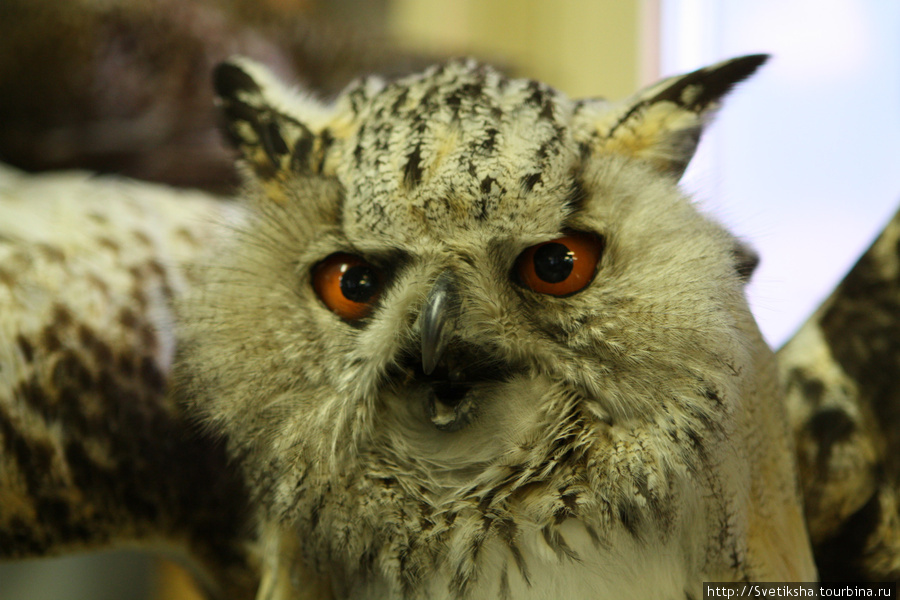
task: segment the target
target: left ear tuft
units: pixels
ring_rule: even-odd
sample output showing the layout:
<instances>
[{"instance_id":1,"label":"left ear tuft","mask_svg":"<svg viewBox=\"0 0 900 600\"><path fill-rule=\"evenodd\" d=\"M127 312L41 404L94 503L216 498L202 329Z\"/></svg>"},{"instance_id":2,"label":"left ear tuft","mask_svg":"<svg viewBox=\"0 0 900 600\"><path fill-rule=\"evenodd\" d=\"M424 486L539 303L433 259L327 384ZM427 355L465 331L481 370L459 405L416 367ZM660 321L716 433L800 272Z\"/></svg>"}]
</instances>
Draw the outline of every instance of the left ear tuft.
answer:
<instances>
[{"instance_id":1,"label":"left ear tuft","mask_svg":"<svg viewBox=\"0 0 900 600\"><path fill-rule=\"evenodd\" d=\"M604 112L594 124L594 134L586 146L592 152L612 152L645 160L661 172L680 178L697 148L703 128L718 107L721 99L731 91L735 85L752 75L768 59L768 55L758 54L732 59L682 75L666 79L640 92L611 111Z\"/></svg>"}]
</instances>

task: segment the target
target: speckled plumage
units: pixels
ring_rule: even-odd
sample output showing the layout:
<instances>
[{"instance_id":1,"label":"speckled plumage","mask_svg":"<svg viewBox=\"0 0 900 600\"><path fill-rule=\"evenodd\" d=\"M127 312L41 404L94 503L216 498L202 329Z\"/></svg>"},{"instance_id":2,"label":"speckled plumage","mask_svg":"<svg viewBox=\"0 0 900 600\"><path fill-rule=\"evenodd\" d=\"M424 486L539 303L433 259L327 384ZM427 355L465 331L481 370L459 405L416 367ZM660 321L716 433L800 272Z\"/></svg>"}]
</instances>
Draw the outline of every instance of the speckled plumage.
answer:
<instances>
[{"instance_id":1,"label":"speckled plumage","mask_svg":"<svg viewBox=\"0 0 900 600\"><path fill-rule=\"evenodd\" d=\"M898 212L833 293L792 339L778 352L779 367L786 389L786 404L796 443L806 515L821 575L824 580L900 581L900 438L900 396L896 382L900 366L900 216Z\"/></svg>"},{"instance_id":2,"label":"speckled plumage","mask_svg":"<svg viewBox=\"0 0 900 600\"><path fill-rule=\"evenodd\" d=\"M210 246L218 226L236 210L204 194L75 172L35 177L0 164L0 559L42 556L74 551L139 545L191 557L205 586L234 598L245 596L257 584L244 539L246 495L242 482L232 474L220 447L196 435L178 408L165 394L175 346L172 299L189 285L180 263L200 258Z\"/></svg>"},{"instance_id":3,"label":"speckled plumage","mask_svg":"<svg viewBox=\"0 0 900 600\"><path fill-rule=\"evenodd\" d=\"M573 100L538 82L510 79L477 62L455 61L391 83L371 78L347 89L331 106L286 91L260 66L241 60L220 67L215 78L230 136L245 156L247 221L198 277L201 282L181 306L181 336L175 378L177 399L227 439L230 454L241 464L258 506L265 569L260 598L699 598L701 580L813 580L815 573L799 500L793 454L772 353L761 339L742 293L753 259L742 244L698 212L676 187L709 115L734 84L751 74L764 59L747 56L663 82L620 104ZM511 274L522 251L572 230L588 232L605 243L593 281L578 293L556 298L527 289ZM378 270L384 284L371 315L350 324L328 310L316 295L310 278L317 264L336 251L361 256ZM440 286L453 289L449 339L440 356L445 371L461 370L464 389L452 430L436 426L432 413L441 377L425 375L423 316Z\"/></svg>"}]
</instances>

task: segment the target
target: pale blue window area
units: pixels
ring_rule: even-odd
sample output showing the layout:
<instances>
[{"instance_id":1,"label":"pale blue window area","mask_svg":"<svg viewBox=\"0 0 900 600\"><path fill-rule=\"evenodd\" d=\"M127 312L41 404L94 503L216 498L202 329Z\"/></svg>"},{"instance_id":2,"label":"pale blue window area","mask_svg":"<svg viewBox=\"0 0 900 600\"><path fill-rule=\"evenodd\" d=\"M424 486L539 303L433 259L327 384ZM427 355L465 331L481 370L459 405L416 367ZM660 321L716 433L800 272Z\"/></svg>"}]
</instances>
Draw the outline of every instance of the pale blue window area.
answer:
<instances>
[{"instance_id":1,"label":"pale blue window area","mask_svg":"<svg viewBox=\"0 0 900 600\"><path fill-rule=\"evenodd\" d=\"M900 205L900 2L876 0L661 0L661 68L664 75L685 71L732 56L761 52L772 54L772 59L752 80L742 85L730 98L685 177L684 184L712 214L754 245L764 259L749 290L753 309L769 342L779 347L829 293Z\"/></svg>"}]
</instances>

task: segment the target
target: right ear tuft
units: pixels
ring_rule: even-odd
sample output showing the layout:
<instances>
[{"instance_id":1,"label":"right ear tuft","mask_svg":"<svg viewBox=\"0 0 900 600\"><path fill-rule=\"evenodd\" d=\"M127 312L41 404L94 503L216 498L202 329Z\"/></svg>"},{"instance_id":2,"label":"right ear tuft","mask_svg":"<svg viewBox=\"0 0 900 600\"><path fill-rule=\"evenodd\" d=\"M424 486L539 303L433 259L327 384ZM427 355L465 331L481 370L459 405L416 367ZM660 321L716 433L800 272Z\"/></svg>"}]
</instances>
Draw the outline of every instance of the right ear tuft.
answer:
<instances>
[{"instance_id":1,"label":"right ear tuft","mask_svg":"<svg viewBox=\"0 0 900 600\"><path fill-rule=\"evenodd\" d=\"M321 163L325 146L322 142L322 131L314 131L304 121L303 109L308 108L310 113L319 113L321 122L322 106L309 99L302 100L284 87L268 69L246 58L233 58L217 66L213 73L213 83L224 119L223 129L227 137L239 150L243 159L260 179L267 182L284 180L289 174L313 172Z\"/></svg>"},{"instance_id":2,"label":"right ear tuft","mask_svg":"<svg viewBox=\"0 0 900 600\"><path fill-rule=\"evenodd\" d=\"M262 95L260 87L253 78L237 64L230 62L224 62L217 65L213 72L213 81L216 94L221 98L225 98L232 99L237 97L239 93L254 94Z\"/></svg>"}]
</instances>

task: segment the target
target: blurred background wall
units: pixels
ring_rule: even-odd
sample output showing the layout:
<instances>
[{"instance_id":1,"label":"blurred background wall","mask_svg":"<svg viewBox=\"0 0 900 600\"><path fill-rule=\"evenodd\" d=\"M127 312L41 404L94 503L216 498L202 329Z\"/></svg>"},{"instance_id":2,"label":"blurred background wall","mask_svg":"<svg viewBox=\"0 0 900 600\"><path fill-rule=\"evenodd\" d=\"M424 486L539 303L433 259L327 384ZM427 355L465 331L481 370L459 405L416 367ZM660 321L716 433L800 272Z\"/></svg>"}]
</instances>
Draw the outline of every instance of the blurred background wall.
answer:
<instances>
[{"instance_id":1,"label":"blurred background wall","mask_svg":"<svg viewBox=\"0 0 900 600\"><path fill-rule=\"evenodd\" d=\"M827 294L888 219L900 200L900 3L871 0L319 0L267 0L264 4L389 36L403 47L443 55L473 54L511 67L519 74L542 79L574 96L600 95L617 100L661 76L689 70L732 56L754 52L771 52L775 57L758 76L737 91L706 137L682 184L704 207L759 249L763 261L750 290L755 313L769 342L779 346ZM198 597L181 570L142 555L124 554L0 564L0 600L62 600L118 598L187 600Z\"/></svg>"},{"instance_id":2,"label":"blurred background wall","mask_svg":"<svg viewBox=\"0 0 900 600\"><path fill-rule=\"evenodd\" d=\"M900 205L900 3L870 0L662 0L660 7L660 62L662 74L689 70L730 56L759 52L771 53L771 61L732 96L706 137L681 184L712 214L750 242L763 258L749 289L752 308L769 343L778 348L827 296Z\"/></svg>"}]
</instances>

